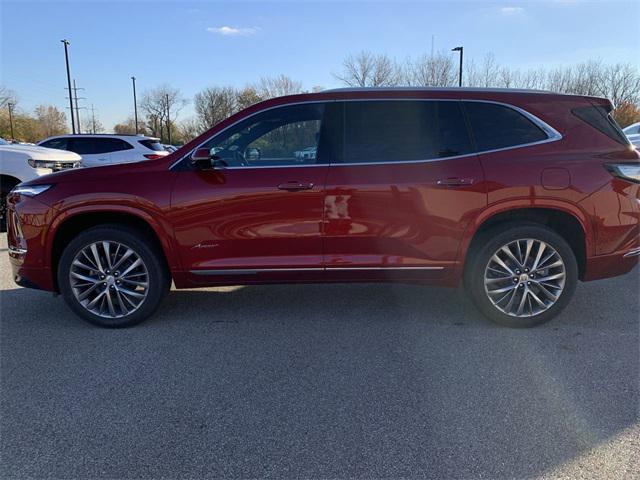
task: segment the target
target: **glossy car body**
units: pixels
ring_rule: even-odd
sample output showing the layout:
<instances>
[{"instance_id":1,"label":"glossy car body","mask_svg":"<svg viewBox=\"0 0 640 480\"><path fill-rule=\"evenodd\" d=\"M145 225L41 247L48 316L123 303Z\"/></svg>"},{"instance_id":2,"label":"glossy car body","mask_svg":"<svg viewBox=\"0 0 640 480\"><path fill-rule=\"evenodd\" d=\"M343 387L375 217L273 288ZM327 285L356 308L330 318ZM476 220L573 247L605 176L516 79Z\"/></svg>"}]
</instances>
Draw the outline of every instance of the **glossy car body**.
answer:
<instances>
[{"instance_id":1,"label":"glossy car body","mask_svg":"<svg viewBox=\"0 0 640 480\"><path fill-rule=\"evenodd\" d=\"M618 144L571 113L576 106L610 105L607 100L527 91L456 89L368 89L331 91L278 98L258 104L231 117L164 159L58 173L29 183L54 185L36 197L10 196L10 255L17 284L57 292L56 270L62 249L77 232L99 223L121 222L143 231L159 245L176 288L238 284L306 282L393 281L455 286L461 282L470 247L484 227L514 219L534 220L560 230L575 251L582 280L592 280L624 274L636 266L639 244L640 185L613 176L604 166L610 163L636 163L640 157L629 145ZM232 126L259 113L284 106L313 103L336 104L360 101L406 101L485 102L508 106L546 125L547 139L529 144L442 158L406 162L336 163L331 156L336 150L321 147L314 165L219 167L204 170L190 169L189 156L195 149Z\"/></svg>"}]
</instances>

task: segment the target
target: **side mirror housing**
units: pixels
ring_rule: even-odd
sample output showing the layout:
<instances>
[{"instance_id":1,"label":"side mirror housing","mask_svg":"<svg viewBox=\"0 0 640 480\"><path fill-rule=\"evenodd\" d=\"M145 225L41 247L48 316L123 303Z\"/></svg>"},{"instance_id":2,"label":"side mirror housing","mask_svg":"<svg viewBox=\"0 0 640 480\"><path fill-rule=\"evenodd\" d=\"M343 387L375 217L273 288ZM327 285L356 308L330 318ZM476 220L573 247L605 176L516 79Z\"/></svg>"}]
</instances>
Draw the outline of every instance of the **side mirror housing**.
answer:
<instances>
[{"instance_id":1,"label":"side mirror housing","mask_svg":"<svg viewBox=\"0 0 640 480\"><path fill-rule=\"evenodd\" d=\"M212 157L209 149L205 148L199 148L194 151L191 156L190 161L192 166L197 170L206 170L212 168Z\"/></svg>"}]
</instances>

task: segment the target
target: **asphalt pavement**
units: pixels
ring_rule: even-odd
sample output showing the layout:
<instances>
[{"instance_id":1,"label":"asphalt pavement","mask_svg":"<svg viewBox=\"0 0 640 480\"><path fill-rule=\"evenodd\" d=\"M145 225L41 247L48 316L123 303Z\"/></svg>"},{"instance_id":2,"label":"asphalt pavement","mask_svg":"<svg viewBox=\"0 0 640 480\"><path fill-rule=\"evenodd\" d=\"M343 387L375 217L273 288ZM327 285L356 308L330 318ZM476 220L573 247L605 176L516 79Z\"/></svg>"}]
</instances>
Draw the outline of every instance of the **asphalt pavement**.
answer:
<instances>
[{"instance_id":1,"label":"asphalt pavement","mask_svg":"<svg viewBox=\"0 0 640 480\"><path fill-rule=\"evenodd\" d=\"M640 471L639 379L640 375L639 270L615 279L579 285L572 303L560 317L545 326L527 330L511 330L491 325L455 291L404 285L295 285L236 287L171 292L155 317L137 327L118 331L95 328L77 319L58 296L18 287L12 282L4 237L0 244L0 474L2 478L368 478L637 478Z\"/></svg>"}]
</instances>

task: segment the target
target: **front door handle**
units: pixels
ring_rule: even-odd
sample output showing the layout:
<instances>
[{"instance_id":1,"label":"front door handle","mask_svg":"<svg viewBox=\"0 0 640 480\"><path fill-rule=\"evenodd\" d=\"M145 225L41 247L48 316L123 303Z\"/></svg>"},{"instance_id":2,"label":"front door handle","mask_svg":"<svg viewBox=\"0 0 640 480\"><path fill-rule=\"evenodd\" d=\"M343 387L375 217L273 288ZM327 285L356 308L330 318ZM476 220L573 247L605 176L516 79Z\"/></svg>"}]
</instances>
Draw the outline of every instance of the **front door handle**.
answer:
<instances>
[{"instance_id":1,"label":"front door handle","mask_svg":"<svg viewBox=\"0 0 640 480\"><path fill-rule=\"evenodd\" d=\"M470 178L460 178L457 177L453 178L449 178L437 180L437 185L442 186L452 187L463 186L468 186L474 184L474 179Z\"/></svg>"},{"instance_id":2,"label":"front door handle","mask_svg":"<svg viewBox=\"0 0 640 480\"><path fill-rule=\"evenodd\" d=\"M295 181L288 182L278 185L277 189L288 191L296 191L309 190L313 188L314 184L312 183L303 183Z\"/></svg>"}]
</instances>

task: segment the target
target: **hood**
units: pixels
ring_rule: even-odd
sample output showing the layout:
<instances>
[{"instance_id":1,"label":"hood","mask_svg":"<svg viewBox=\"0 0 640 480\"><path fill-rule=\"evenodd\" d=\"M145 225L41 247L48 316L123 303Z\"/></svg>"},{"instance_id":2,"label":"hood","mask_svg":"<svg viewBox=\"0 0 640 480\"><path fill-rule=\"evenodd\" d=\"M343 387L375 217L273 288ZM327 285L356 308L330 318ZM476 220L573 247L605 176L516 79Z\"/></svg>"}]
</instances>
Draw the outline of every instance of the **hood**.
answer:
<instances>
[{"instance_id":1,"label":"hood","mask_svg":"<svg viewBox=\"0 0 640 480\"><path fill-rule=\"evenodd\" d=\"M4 152L17 153L26 155L35 160L68 161L78 161L82 158L77 154L73 152L36 146L9 144L11 145L0 145L0 153Z\"/></svg>"}]
</instances>

